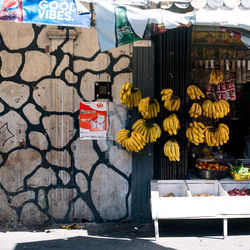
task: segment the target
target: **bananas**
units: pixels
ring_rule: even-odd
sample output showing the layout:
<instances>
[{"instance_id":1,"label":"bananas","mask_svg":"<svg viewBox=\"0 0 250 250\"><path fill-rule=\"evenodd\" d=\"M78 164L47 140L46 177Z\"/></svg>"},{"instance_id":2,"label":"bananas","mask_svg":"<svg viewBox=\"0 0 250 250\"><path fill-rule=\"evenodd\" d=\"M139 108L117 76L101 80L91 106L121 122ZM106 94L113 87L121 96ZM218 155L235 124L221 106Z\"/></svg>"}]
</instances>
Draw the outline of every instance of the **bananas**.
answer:
<instances>
[{"instance_id":1,"label":"bananas","mask_svg":"<svg viewBox=\"0 0 250 250\"><path fill-rule=\"evenodd\" d=\"M150 123L146 121L148 120L143 119L139 119L133 124L132 129L144 137L146 142L148 143L149 142L151 143L156 142L157 139L160 138L161 134L161 129L159 125L155 123Z\"/></svg>"},{"instance_id":2,"label":"bananas","mask_svg":"<svg viewBox=\"0 0 250 250\"><path fill-rule=\"evenodd\" d=\"M222 118L227 115L230 111L230 106L228 102L224 100L221 100L213 102L210 100L206 100L202 105L203 115L206 117L215 119L220 118Z\"/></svg>"},{"instance_id":3,"label":"bananas","mask_svg":"<svg viewBox=\"0 0 250 250\"><path fill-rule=\"evenodd\" d=\"M157 116L160 111L160 106L159 102L155 99L151 100L150 97L146 97L146 98L141 99L140 103L139 101L138 109L141 114L145 119L149 119L157 117Z\"/></svg>"},{"instance_id":4,"label":"bananas","mask_svg":"<svg viewBox=\"0 0 250 250\"><path fill-rule=\"evenodd\" d=\"M164 154L168 157L170 161L180 161L180 148L176 140L169 140L165 143L164 147L163 152L164 150Z\"/></svg>"},{"instance_id":5,"label":"bananas","mask_svg":"<svg viewBox=\"0 0 250 250\"><path fill-rule=\"evenodd\" d=\"M162 101L164 101L164 107L169 111L178 111L180 107L180 98L177 96L173 95L173 90L169 88L167 89L163 89L161 92L162 97Z\"/></svg>"},{"instance_id":6,"label":"bananas","mask_svg":"<svg viewBox=\"0 0 250 250\"><path fill-rule=\"evenodd\" d=\"M227 125L223 123L220 123L217 128L215 128L212 126L210 126L206 127L205 132L205 141L207 144L207 145L212 147L215 146L221 146L229 141L229 129Z\"/></svg>"},{"instance_id":7,"label":"bananas","mask_svg":"<svg viewBox=\"0 0 250 250\"><path fill-rule=\"evenodd\" d=\"M179 97L174 95L172 89L168 88L169 89L163 89L161 92L162 98L161 98L164 103L164 107L169 111L178 111L180 107L180 103L181 101ZM180 148L176 140L168 140L165 144L163 149L164 153L169 159L171 161L180 161ZM180 123L178 118L176 114L173 114L164 119L163 124L163 129L171 135L176 135L178 130L180 129Z\"/></svg>"},{"instance_id":8,"label":"bananas","mask_svg":"<svg viewBox=\"0 0 250 250\"><path fill-rule=\"evenodd\" d=\"M128 151L131 151L138 152L143 149L146 144L146 141L144 137L140 134L134 131L130 132L131 131L124 129L122 129L118 132L117 137L117 142Z\"/></svg>"},{"instance_id":9,"label":"bananas","mask_svg":"<svg viewBox=\"0 0 250 250\"><path fill-rule=\"evenodd\" d=\"M195 118L197 118L202 115L202 109L201 105L197 103L193 103L189 111L190 117Z\"/></svg>"},{"instance_id":10,"label":"bananas","mask_svg":"<svg viewBox=\"0 0 250 250\"><path fill-rule=\"evenodd\" d=\"M187 89L187 93L190 99L192 100L196 100L196 99L200 100L201 98L205 98L205 96L198 86L194 85L189 85Z\"/></svg>"},{"instance_id":11,"label":"bananas","mask_svg":"<svg viewBox=\"0 0 250 250\"><path fill-rule=\"evenodd\" d=\"M205 136L204 134L206 127L203 123L194 121L193 123L189 123L189 127L190 126L186 131L186 135L188 139L191 143L193 143L198 146L200 143L204 143Z\"/></svg>"},{"instance_id":12,"label":"bananas","mask_svg":"<svg viewBox=\"0 0 250 250\"><path fill-rule=\"evenodd\" d=\"M142 98L140 89L136 88L133 88L133 87L132 83L128 83L130 82L123 84L122 88L121 89L120 94L121 104L128 106L130 108L137 107L141 99Z\"/></svg>"},{"instance_id":13,"label":"bananas","mask_svg":"<svg viewBox=\"0 0 250 250\"><path fill-rule=\"evenodd\" d=\"M221 70L218 69L214 70L216 69L212 69L212 70L209 77L209 84L212 85L212 84L216 85L220 84L223 80L223 74Z\"/></svg>"},{"instance_id":14,"label":"bananas","mask_svg":"<svg viewBox=\"0 0 250 250\"><path fill-rule=\"evenodd\" d=\"M173 114L168 117L164 119L163 123L163 127L164 131L168 132L170 136L171 135L176 135L178 130L180 129L180 123L178 118L176 114Z\"/></svg>"},{"instance_id":15,"label":"bananas","mask_svg":"<svg viewBox=\"0 0 250 250\"><path fill-rule=\"evenodd\" d=\"M173 94L173 90L169 88L167 89L163 89L161 92L162 97L162 101L164 101L171 98Z\"/></svg>"}]
</instances>

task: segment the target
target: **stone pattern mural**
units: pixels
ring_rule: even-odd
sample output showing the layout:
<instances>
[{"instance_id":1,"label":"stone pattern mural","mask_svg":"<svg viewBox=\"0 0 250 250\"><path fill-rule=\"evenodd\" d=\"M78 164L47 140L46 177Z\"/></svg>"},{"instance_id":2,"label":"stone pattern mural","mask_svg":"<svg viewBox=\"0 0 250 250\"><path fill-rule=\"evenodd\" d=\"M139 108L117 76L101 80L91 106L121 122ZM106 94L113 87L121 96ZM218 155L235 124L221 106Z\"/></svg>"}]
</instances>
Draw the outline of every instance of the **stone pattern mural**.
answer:
<instances>
[{"instance_id":1,"label":"stone pattern mural","mask_svg":"<svg viewBox=\"0 0 250 250\"><path fill-rule=\"evenodd\" d=\"M98 49L96 33L94 29L77 29L77 37L71 39L71 33L76 31L69 29L57 30L66 35L62 38L48 38L48 27L34 25L7 23L0 23L0 200L0 223L19 222L26 224L42 224L54 222L91 221L101 222L126 220L130 218L131 178L131 155L120 148L115 143L115 137L118 130L126 125L127 110L120 104L119 93L122 83L131 80L131 48L126 46L109 52L101 53ZM98 81L112 81L113 102L109 102L109 126L108 139L104 141L80 141L78 124L79 108L79 101L94 101L94 82Z\"/></svg>"}]
</instances>

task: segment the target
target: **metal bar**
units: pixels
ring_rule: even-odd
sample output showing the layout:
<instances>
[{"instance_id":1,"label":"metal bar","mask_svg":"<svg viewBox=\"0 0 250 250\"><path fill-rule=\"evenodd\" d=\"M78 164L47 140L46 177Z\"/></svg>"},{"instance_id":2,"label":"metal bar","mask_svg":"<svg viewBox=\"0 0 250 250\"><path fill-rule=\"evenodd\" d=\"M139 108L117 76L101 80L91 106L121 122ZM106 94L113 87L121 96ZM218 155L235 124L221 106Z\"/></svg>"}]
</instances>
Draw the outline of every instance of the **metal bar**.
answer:
<instances>
[{"instance_id":1,"label":"metal bar","mask_svg":"<svg viewBox=\"0 0 250 250\"><path fill-rule=\"evenodd\" d=\"M158 241L159 239L159 226L158 219L155 219L154 222L155 236L155 240Z\"/></svg>"},{"instance_id":2,"label":"metal bar","mask_svg":"<svg viewBox=\"0 0 250 250\"><path fill-rule=\"evenodd\" d=\"M224 239L226 239L228 235L228 220L229 219L225 218L223 220L223 233Z\"/></svg>"}]
</instances>

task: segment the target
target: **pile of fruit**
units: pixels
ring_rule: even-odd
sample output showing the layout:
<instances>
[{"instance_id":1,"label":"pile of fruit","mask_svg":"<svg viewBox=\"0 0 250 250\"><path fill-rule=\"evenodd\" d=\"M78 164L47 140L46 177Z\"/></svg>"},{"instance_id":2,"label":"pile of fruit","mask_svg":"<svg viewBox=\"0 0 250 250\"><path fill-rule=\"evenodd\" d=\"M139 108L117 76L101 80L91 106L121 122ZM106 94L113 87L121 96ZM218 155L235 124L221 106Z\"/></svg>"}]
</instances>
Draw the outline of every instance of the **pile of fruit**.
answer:
<instances>
[{"instance_id":1,"label":"pile of fruit","mask_svg":"<svg viewBox=\"0 0 250 250\"><path fill-rule=\"evenodd\" d=\"M212 194L200 193L196 193L195 192L194 197L207 197L216 196L216 194Z\"/></svg>"},{"instance_id":2,"label":"pile of fruit","mask_svg":"<svg viewBox=\"0 0 250 250\"><path fill-rule=\"evenodd\" d=\"M203 170L227 170L230 168L226 165L215 162L198 162L195 164L195 168L196 167Z\"/></svg>"},{"instance_id":3,"label":"pile of fruit","mask_svg":"<svg viewBox=\"0 0 250 250\"><path fill-rule=\"evenodd\" d=\"M227 192L230 196L250 196L250 189L247 189L245 186L244 188L240 190L241 189L235 188L234 189Z\"/></svg>"}]
</instances>

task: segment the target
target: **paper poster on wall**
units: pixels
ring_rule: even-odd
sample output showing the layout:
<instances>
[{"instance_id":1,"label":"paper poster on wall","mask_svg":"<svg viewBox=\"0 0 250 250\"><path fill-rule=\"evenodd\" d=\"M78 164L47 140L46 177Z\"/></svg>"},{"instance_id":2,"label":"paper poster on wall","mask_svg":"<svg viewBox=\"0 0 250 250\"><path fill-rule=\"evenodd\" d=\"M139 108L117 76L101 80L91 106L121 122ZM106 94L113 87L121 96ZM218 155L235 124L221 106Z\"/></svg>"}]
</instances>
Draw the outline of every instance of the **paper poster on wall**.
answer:
<instances>
[{"instance_id":1,"label":"paper poster on wall","mask_svg":"<svg viewBox=\"0 0 250 250\"><path fill-rule=\"evenodd\" d=\"M107 131L107 106L106 102L81 102L80 105L80 119L79 117L80 125L80 139L83 140L93 140L106 139Z\"/></svg>"}]
</instances>

